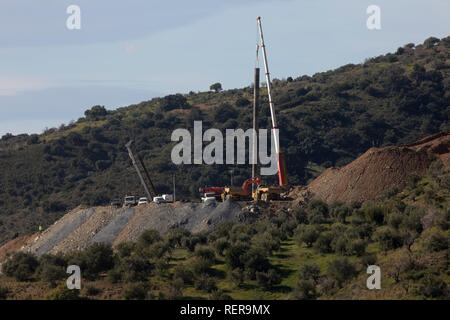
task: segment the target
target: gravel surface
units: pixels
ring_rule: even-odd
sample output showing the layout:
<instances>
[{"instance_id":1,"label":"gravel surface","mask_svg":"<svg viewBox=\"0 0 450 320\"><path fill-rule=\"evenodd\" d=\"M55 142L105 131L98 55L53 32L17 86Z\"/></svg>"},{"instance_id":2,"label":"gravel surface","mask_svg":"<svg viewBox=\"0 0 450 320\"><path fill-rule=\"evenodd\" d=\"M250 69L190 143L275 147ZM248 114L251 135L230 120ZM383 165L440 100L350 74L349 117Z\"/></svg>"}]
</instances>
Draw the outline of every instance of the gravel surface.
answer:
<instances>
[{"instance_id":1,"label":"gravel surface","mask_svg":"<svg viewBox=\"0 0 450 320\"><path fill-rule=\"evenodd\" d=\"M87 246L91 245L91 244L99 242L110 243L112 244L117 237L124 228L128 223L135 213L135 208L123 208L125 209L120 209L116 216L103 228L97 233L87 242Z\"/></svg>"},{"instance_id":2,"label":"gravel surface","mask_svg":"<svg viewBox=\"0 0 450 320\"><path fill-rule=\"evenodd\" d=\"M46 253L47 253L61 241L71 234L71 233L86 221L94 214L94 208L86 209L76 208L64 216L43 232L28 246L24 249L36 254L38 257Z\"/></svg>"},{"instance_id":3,"label":"gravel surface","mask_svg":"<svg viewBox=\"0 0 450 320\"><path fill-rule=\"evenodd\" d=\"M58 243L49 253L64 252L62 253L70 252L74 250L79 250L85 248L93 237L114 219L121 211L114 207L96 207L94 213L86 222L81 225L75 230L67 237L63 240Z\"/></svg>"}]
</instances>

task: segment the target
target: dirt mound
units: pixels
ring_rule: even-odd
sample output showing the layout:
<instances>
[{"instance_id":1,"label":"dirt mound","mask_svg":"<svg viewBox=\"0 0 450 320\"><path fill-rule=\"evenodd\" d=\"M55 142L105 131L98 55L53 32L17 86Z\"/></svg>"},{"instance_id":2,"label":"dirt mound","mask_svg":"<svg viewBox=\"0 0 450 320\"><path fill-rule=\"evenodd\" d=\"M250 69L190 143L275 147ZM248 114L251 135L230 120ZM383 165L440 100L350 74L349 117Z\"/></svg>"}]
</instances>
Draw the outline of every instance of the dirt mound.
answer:
<instances>
[{"instance_id":1,"label":"dirt mound","mask_svg":"<svg viewBox=\"0 0 450 320\"><path fill-rule=\"evenodd\" d=\"M90 217L90 218L71 233L64 239L54 246L50 251L50 253L62 252L64 253L85 248L91 239L102 230L105 226L109 224L114 217L120 212L112 207L93 207L94 213Z\"/></svg>"},{"instance_id":2,"label":"dirt mound","mask_svg":"<svg viewBox=\"0 0 450 320\"><path fill-rule=\"evenodd\" d=\"M37 235L35 234L31 234L33 235L25 235L14 239L8 242L4 245L0 247L0 263L5 260L8 255L9 254L15 252L19 250L28 242Z\"/></svg>"},{"instance_id":3,"label":"dirt mound","mask_svg":"<svg viewBox=\"0 0 450 320\"><path fill-rule=\"evenodd\" d=\"M198 232L206 230L212 230L223 222L230 221L237 221L242 212L242 206L231 200L225 202L206 205L202 203L184 203L180 202L159 204L152 203L132 208L98 207L88 208L78 207L69 212L42 233L16 239L0 248L0 259L8 253L20 250L34 253L38 256L48 253L54 253L61 252L66 253L85 248L94 243L102 242L116 245L124 241L136 241L143 232L148 229L158 230L163 235L173 228L181 227L193 232Z\"/></svg>"},{"instance_id":4,"label":"dirt mound","mask_svg":"<svg viewBox=\"0 0 450 320\"><path fill-rule=\"evenodd\" d=\"M435 156L440 157L446 165L450 152L450 134L442 132L422 139L410 144L396 147L372 148L348 165L338 168L334 167L326 170L307 186L307 190L302 189L292 197L297 198L306 196L319 198L329 203L336 201L363 201L375 199L393 186L401 188L406 186L410 174L415 173L421 175L425 173Z\"/></svg>"},{"instance_id":5,"label":"dirt mound","mask_svg":"<svg viewBox=\"0 0 450 320\"><path fill-rule=\"evenodd\" d=\"M152 229L157 230L162 234L167 233L170 229L177 228L184 228L192 232L198 232L213 229L222 223L228 221L236 221L243 208L234 201L229 200L224 202L205 205L205 204L194 203L156 204L152 203L142 207L138 207L135 215L125 227L114 242L114 246L123 241L136 241L145 230Z\"/></svg>"},{"instance_id":6,"label":"dirt mound","mask_svg":"<svg viewBox=\"0 0 450 320\"><path fill-rule=\"evenodd\" d=\"M65 215L42 233L41 233L33 240L25 246L24 250L40 256L52 250L59 242L63 240L84 223L93 215L95 210L93 208L89 209L84 209L79 206Z\"/></svg>"}]
</instances>

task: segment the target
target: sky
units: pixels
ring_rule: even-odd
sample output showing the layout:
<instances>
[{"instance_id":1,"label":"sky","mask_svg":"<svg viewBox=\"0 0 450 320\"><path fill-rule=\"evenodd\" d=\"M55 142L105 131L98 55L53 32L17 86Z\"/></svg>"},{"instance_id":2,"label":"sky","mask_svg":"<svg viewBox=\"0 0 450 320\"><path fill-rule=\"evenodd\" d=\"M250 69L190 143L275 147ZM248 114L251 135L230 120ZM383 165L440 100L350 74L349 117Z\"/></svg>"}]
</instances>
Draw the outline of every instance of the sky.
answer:
<instances>
[{"instance_id":1,"label":"sky","mask_svg":"<svg viewBox=\"0 0 450 320\"><path fill-rule=\"evenodd\" d=\"M110 110L168 94L207 91L212 83L221 82L224 89L240 88L252 84L257 36L256 17L261 16L270 70L273 78L296 77L326 71L350 63L361 63L367 58L394 51L399 47L411 42L418 44L431 36L442 38L450 35L450 0L225 0L167 0L163 1L143 0L0 0L0 134L40 133L47 127L57 127L83 116L84 111L94 105L103 105ZM366 22L370 15L366 11L371 4L380 7L381 30L368 30ZM72 15L66 11L71 4L80 7L80 29L68 29L66 21Z\"/></svg>"}]
</instances>

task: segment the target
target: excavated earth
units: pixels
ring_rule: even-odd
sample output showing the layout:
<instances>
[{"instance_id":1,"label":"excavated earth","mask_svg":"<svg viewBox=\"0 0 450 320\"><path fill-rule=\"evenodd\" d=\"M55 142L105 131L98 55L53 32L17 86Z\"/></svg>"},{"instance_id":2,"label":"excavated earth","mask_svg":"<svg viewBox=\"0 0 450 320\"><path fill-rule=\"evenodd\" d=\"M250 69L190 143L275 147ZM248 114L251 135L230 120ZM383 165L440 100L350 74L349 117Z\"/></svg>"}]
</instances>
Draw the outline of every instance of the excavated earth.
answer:
<instances>
[{"instance_id":1,"label":"excavated earth","mask_svg":"<svg viewBox=\"0 0 450 320\"><path fill-rule=\"evenodd\" d=\"M162 235L175 228L183 228L193 232L210 231L224 222L231 221L242 221L245 217L246 212L240 204L231 200L215 204L187 203L182 202L159 204L152 203L130 208L100 207L84 208L80 206L69 212L43 232L13 241L0 248L0 252L4 252L1 257L3 261L7 253L19 250L33 253L39 256L48 253L65 253L86 248L92 244L98 242L109 243L115 246L121 242L128 241L136 241L145 230L151 229L158 230Z\"/></svg>"},{"instance_id":2,"label":"excavated earth","mask_svg":"<svg viewBox=\"0 0 450 320\"><path fill-rule=\"evenodd\" d=\"M425 174L430 165L436 158L440 158L445 166L448 166L450 151L450 133L441 132L427 137L410 144L394 147L372 148L348 165L341 167L328 168L318 177L305 187L296 187L290 194L294 201L301 202L313 198L318 198L330 203L337 201L361 201L374 200L395 185L400 189L404 188L408 182L409 176L414 173L421 175Z\"/></svg>"}]
</instances>

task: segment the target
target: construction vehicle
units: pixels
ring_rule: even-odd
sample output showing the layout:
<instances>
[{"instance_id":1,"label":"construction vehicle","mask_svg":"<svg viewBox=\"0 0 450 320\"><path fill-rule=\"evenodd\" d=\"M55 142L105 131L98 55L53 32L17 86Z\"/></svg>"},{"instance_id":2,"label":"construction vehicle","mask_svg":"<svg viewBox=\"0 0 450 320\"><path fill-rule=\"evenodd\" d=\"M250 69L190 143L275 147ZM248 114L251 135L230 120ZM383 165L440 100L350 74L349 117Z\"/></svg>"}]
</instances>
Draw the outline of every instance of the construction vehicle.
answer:
<instances>
[{"instance_id":1,"label":"construction vehicle","mask_svg":"<svg viewBox=\"0 0 450 320\"><path fill-rule=\"evenodd\" d=\"M265 70L266 85L267 89L272 125L272 131L274 135L274 140L275 150L277 158L279 185L277 186L261 186L258 182L256 189L253 189L252 194L252 199L256 201L260 200L264 201L279 200L282 193L286 192L289 187L287 177L284 153L280 148L278 130L274 102L272 96L272 90L265 46L260 16L257 20L263 58ZM255 94L254 127L257 128L256 113L256 107L259 100L258 93L259 95L259 86L255 86ZM255 85L259 78L259 69L255 71ZM255 170L253 169L251 174L255 175ZM257 55L258 53L259 45L257 45Z\"/></svg>"},{"instance_id":2,"label":"construction vehicle","mask_svg":"<svg viewBox=\"0 0 450 320\"><path fill-rule=\"evenodd\" d=\"M244 181L243 185L240 187L235 187L231 186L229 187L225 187L223 192L221 195L222 201L224 201L228 199L231 199L237 201L243 201L250 200L251 196L252 196L251 189L251 185L254 184L259 185L260 183L260 178L259 176L254 178L250 178Z\"/></svg>"},{"instance_id":3,"label":"construction vehicle","mask_svg":"<svg viewBox=\"0 0 450 320\"><path fill-rule=\"evenodd\" d=\"M204 197L206 193L207 194L213 195L217 201L220 201L222 199L221 196L225 189L225 187L202 187L204 188L199 188L199 193L201 193Z\"/></svg>"}]
</instances>

